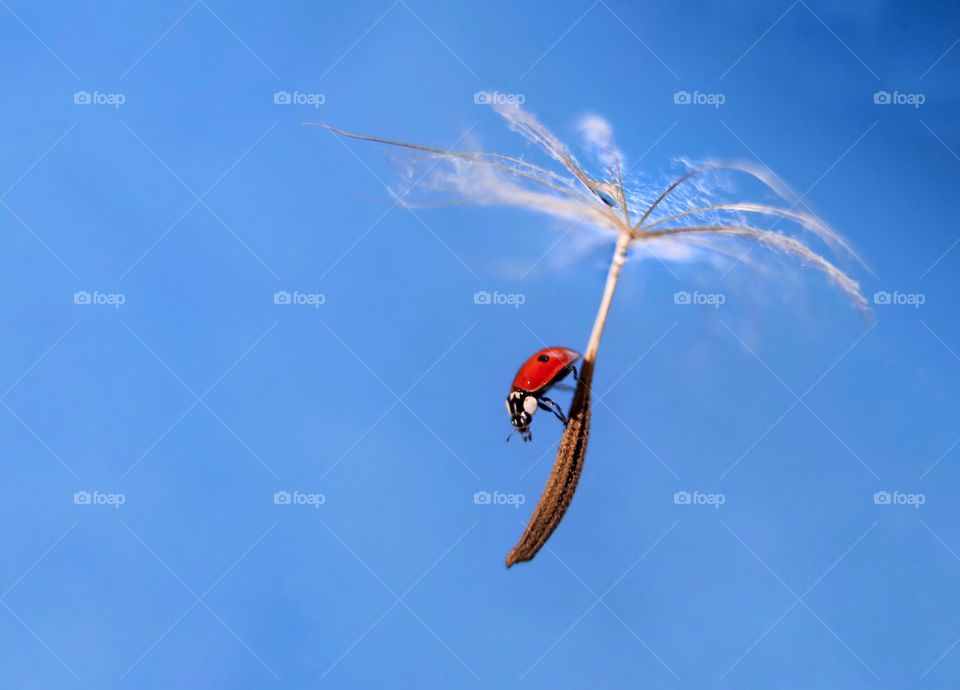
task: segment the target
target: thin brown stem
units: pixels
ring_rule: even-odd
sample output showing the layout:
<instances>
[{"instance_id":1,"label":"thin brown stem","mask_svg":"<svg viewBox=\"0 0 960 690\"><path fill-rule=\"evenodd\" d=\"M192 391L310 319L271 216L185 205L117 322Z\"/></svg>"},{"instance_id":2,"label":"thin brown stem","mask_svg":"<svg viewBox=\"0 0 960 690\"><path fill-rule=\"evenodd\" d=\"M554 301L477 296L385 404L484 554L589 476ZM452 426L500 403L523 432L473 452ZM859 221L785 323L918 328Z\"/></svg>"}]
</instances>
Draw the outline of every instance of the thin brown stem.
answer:
<instances>
[{"instance_id":1,"label":"thin brown stem","mask_svg":"<svg viewBox=\"0 0 960 690\"><path fill-rule=\"evenodd\" d=\"M612 302L632 238L628 232L620 232L611 262L603 294L581 367L579 380L570 409L568 423L564 431L551 473L532 515L519 541L507 555L506 564L508 568L517 563L533 559L560 523L573 498L585 459L590 427L591 387L597 353Z\"/></svg>"}]
</instances>

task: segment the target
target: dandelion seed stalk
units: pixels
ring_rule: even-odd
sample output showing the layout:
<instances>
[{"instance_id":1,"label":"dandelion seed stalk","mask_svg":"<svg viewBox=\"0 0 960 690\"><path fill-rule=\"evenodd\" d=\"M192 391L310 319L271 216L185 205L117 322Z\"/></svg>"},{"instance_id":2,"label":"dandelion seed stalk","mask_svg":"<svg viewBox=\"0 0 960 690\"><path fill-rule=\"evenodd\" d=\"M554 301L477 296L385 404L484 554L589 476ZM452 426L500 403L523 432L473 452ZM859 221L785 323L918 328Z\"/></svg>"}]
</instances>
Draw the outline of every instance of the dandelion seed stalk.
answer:
<instances>
[{"instance_id":1,"label":"dandelion seed stalk","mask_svg":"<svg viewBox=\"0 0 960 690\"><path fill-rule=\"evenodd\" d=\"M581 366L578 383L553 468L533 513L520 539L507 555L506 564L508 568L517 563L533 559L559 524L571 503L585 460L590 428L591 389L597 353L612 302L632 238L630 234L623 232L618 238L607 276L604 290Z\"/></svg>"}]
</instances>

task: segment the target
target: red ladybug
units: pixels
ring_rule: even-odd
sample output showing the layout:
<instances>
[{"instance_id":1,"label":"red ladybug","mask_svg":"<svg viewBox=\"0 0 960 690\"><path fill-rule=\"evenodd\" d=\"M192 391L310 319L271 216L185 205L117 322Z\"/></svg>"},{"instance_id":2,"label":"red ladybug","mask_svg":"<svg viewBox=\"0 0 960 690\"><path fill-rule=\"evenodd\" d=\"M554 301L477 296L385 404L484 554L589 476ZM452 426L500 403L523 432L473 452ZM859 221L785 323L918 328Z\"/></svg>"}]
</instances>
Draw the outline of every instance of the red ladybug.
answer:
<instances>
[{"instance_id":1,"label":"red ladybug","mask_svg":"<svg viewBox=\"0 0 960 690\"><path fill-rule=\"evenodd\" d=\"M519 369L513 381L511 391L506 400L506 407L512 423L524 441L530 441L532 437L529 427L533 416L538 408L550 411L566 426L567 420L558 404L543 395L552 387L572 372L576 380L577 374L574 364L581 357L580 353L570 349L561 347L551 347L540 350L530 357Z\"/></svg>"}]
</instances>

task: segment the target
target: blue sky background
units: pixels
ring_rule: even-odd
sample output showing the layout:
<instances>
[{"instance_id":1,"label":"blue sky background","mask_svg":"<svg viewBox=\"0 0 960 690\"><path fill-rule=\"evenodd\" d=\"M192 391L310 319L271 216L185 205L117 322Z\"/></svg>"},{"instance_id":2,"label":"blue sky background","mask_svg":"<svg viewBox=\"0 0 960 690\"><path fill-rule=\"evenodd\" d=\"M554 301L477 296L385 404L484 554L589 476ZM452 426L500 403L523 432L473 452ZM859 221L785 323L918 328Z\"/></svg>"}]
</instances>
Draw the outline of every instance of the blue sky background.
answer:
<instances>
[{"instance_id":1,"label":"blue sky background","mask_svg":"<svg viewBox=\"0 0 960 690\"><path fill-rule=\"evenodd\" d=\"M9 688L329 687L478 688L948 688L960 672L959 450L960 326L957 322L960 10L946 3L634 3L622 2L446 3L427 0L373 3L34 3L6 0L0 6L0 177L4 354L0 376L0 676ZM459 138L510 154L534 153L473 98L483 89L515 94L564 140L574 142L577 118L595 112L611 121L633 172L660 178L677 157L749 158L769 165L858 247L875 275L843 260L870 299L879 291L922 297L922 306L877 304L865 318L817 274L778 260L719 269L633 260L627 265L599 357L592 437L583 479L569 514L538 559L508 571L502 565L547 477L560 425L538 418L532 445L502 442L510 427L501 401L518 364L544 342L580 348L587 340L612 245L582 249L597 234L519 211L455 207L411 213L392 204L383 184L396 174L395 153L300 125L305 118L442 147ZM674 304L680 290L724 294L720 309ZM680 90L724 95L720 108L673 103ZM678 490L723 495L722 507L674 504ZM474 292L523 294L523 306L474 305ZM322 106L274 104L280 90L324 95ZM321 306L273 304L277 290L324 296ZM474 504L477 490L525 497L522 506ZM274 504L278 490L325 497L322 506ZM74 504L78 490L123 497L121 506ZM876 91L923 95L923 105L873 103ZM73 103L78 91L123 95L123 105ZM77 291L122 296L123 305L73 303ZM875 504L878 490L921 499L923 506Z\"/></svg>"}]
</instances>

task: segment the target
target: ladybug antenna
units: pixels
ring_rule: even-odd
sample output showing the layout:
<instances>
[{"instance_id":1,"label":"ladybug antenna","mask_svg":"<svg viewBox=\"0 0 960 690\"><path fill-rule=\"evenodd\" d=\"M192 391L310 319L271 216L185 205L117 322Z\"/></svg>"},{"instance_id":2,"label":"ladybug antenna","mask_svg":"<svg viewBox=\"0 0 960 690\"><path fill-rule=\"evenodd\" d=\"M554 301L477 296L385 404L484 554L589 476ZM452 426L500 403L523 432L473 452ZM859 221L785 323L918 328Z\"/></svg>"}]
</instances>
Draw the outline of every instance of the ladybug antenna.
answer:
<instances>
[{"instance_id":1,"label":"ladybug antenna","mask_svg":"<svg viewBox=\"0 0 960 690\"><path fill-rule=\"evenodd\" d=\"M509 442L514 433L513 431L506 437L505 442Z\"/></svg>"}]
</instances>

